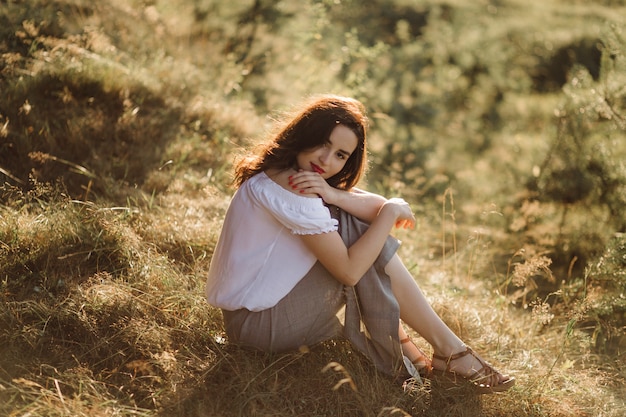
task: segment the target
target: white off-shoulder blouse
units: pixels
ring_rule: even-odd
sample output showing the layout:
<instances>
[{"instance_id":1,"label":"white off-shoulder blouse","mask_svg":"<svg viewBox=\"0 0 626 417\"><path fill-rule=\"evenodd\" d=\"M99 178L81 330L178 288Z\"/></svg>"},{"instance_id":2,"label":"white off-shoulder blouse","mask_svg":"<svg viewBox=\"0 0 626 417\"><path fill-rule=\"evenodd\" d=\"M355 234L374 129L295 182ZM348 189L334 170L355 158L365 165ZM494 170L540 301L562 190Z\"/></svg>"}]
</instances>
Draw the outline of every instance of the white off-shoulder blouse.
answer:
<instances>
[{"instance_id":1,"label":"white off-shoulder blouse","mask_svg":"<svg viewBox=\"0 0 626 417\"><path fill-rule=\"evenodd\" d=\"M211 305L228 310L245 308L255 312L275 306L298 283L316 262L315 256L306 247L298 235L327 233L338 230L338 221L332 218L328 209L321 198L311 198L297 195L277 184L263 172L244 182L234 195L226 214L222 230L210 265L206 288L206 296Z\"/></svg>"}]
</instances>

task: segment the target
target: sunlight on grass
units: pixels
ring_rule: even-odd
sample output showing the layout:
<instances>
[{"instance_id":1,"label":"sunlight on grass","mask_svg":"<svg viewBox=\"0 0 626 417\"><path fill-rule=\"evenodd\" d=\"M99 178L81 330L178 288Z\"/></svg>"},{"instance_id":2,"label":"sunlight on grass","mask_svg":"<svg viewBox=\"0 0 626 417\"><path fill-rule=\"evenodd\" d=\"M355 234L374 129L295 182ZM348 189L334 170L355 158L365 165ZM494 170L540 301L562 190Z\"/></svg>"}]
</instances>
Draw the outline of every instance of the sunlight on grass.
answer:
<instances>
[{"instance_id":1,"label":"sunlight on grass","mask_svg":"<svg viewBox=\"0 0 626 417\"><path fill-rule=\"evenodd\" d=\"M138 1L31 0L4 3L0 15L0 251L0 414L14 416L203 416L207 415L510 416L621 416L626 412L624 367L626 292L623 206L626 202L626 146L624 2L507 1L474 3L458 0L352 2L348 1ZM516 377L516 386L507 394L477 397L464 388L435 380L401 386L382 375L346 342L332 341L291 353L267 355L228 344L220 311L205 303L204 281L230 198L232 163L268 132L272 121L307 94L331 92L356 96L370 108L370 170L365 188L408 199L418 216L416 230L399 231L400 253L435 308L450 327L497 368ZM426 342L413 334L425 351L432 353Z\"/></svg>"}]
</instances>

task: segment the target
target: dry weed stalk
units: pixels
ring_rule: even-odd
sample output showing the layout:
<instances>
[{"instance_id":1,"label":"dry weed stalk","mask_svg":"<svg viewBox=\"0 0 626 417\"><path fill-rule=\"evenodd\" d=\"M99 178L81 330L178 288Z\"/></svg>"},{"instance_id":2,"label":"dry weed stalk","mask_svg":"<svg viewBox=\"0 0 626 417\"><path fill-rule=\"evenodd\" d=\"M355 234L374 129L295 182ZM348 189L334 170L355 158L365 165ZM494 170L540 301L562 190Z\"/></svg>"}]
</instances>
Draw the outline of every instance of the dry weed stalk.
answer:
<instances>
[{"instance_id":1,"label":"dry weed stalk","mask_svg":"<svg viewBox=\"0 0 626 417\"><path fill-rule=\"evenodd\" d=\"M455 277L458 277L457 245L456 238L456 223L453 191L451 188L447 188L444 192L442 206L442 264L445 265L446 261L446 214L450 216L452 223L452 238L454 262L454 267ZM448 198L450 202L450 213L446 212Z\"/></svg>"},{"instance_id":2,"label":"dry weed stalk","mask_svg":"<svg viewBox=\"0 0 626 417\"><path fill-rule=\"evenodd\" d=\"M331 362L325 366L322 370L323 373L327 372L327 371L332 369L333 371L341 373L344 377L338 381L332 388L335 391L345 384L348 384L351 389L356 392L358 391L355 383L348 371L340 364L336 362Z\"/></svg>"}]
</instances>

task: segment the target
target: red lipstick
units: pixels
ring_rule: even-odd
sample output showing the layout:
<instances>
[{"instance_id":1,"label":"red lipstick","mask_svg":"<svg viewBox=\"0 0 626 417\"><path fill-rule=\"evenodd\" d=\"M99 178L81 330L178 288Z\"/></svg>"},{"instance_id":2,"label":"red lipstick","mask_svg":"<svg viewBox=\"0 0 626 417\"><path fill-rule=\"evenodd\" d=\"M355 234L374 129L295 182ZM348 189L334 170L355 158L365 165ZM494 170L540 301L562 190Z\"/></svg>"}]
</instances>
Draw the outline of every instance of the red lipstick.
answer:
<instances>
[{"instance_id":1,"label":"red lipstick","mask_svg":"<svg viewBox=\"0 0 626 417\"><path fill-rule=\"evenodd\" d=\"M317 172L319 174L323 174L325 171L320 167L313 163L310 163L311 166L314 172Z\"/></svg>"}]
</instances>

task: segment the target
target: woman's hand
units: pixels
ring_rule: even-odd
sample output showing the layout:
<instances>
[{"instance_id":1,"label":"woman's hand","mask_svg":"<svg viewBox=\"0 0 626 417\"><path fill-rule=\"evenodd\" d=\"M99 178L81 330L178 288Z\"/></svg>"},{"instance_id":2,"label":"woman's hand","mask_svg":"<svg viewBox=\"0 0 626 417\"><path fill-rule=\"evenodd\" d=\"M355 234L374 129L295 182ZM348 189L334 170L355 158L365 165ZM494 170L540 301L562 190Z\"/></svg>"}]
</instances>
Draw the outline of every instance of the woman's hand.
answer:
<instances>
[{"instance_id":1,"label":"woman's hand","mask_svg":"<svg viewBox=\"0 0 626 417\"><path fill-rule=\"evenodd\" d=\"M400 198L391 198L384 203L379 212L379 215L383 213L383 211L391 211L396 218L395 223L395 228L402 228L406 229L414 227L416 220L409 204L404 200Z\"/></svg>"},{"instance_id":2,"label":"woman's hand","mask_svg":"<svg viewBox=\"0 0 626 417\"><path fill-rule=\"evenodd\" d=\"M315 172L303 171L299 171L289 177L289 184L294 191L298 191L303 195L313 196L322 198L326 204L333 204L334 198L339 191L328 184L324 178L319 174Z\"/></svg>"},{"instance_id":3,"label":"woman's hand","mask_svg":"<svg viewBox=\"0 0 626 417\"><path fill-rule=\"evenodd\" d=\"M316 197L322 198L326 204L336 205L370 224L383 210L390 211L395 218L395 227L404 229L413 228L416 221L412 211L408 203L404 200L400 198L394 198L387 200L380 196L360 191L358 192L350 192L336 189L328 184L324 178L316 172L304 171L299 171L289 177L289 184L293 190L305 196Z\"/></svg>"},{"instance_id":4,"label":"woman's hand","mask_svg":"<svg viewBox=\"0 0 626 417\"><path fill-rule=\"evenodd\" d=\"M306 246L329 272L338 280L346 285L354 286L371 266L379 255L393 227L414 227L415 219L409 205L403 200L399 198L394 198L382 204L370 226L357 240L348 247L346 245L337 231L318 234L306 234L300 236Z\"/></svg>"}]
</instances>

